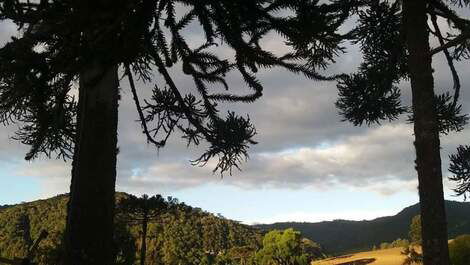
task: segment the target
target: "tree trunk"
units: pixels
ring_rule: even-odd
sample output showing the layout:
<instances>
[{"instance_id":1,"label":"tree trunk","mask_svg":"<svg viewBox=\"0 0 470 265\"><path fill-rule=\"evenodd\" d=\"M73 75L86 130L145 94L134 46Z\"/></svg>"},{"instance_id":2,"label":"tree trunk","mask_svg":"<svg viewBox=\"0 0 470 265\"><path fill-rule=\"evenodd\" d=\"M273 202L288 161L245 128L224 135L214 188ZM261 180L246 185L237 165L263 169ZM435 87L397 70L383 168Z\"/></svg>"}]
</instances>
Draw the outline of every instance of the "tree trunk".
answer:
<instances>
[{"instance_id":1,"label":"tree trunk","mask_svg":"<svg viewBox=\"0 0 470 265\"><path fill-rule=\"evenodd\" d=\"M73 163L66 229L66 264L73 265L109 265L114 263L113 222L115 199L116 162L117 148L118 88L118 66L109 66L95 61L82 71L80 76L79 99L79 107L77 125L77 135Z\"/></svg>"},{"instance_id":2,"label":"tree trunk","mask_svg":"<svg viewBox=\"0 0 470 265\"><path fill-rule=\"evenodd\" d=\"M403 5L403 23L409 55L409 66L411 77L412 100L414 116L414 126L416 157L416 169L418 174L422 229L422 241L424 265L449 265L449 260L446 215L443 191L439 133L434 100L434 82L432 72L432 59L429 46L429 34L427 27L426 0L404 0Z\"/></svg>"},{"instance_id":3,"label":"tree trunk","mask_svg":"<svg viewBox=\"0 0 470 265\"><path fill-rule=\"evenodd\" d=\"M141 246L140 261L140 265L145 265L146 253L146 244L147 230L148 218L148 214L144 212L144 216L142 226L142 231Z\"/></svg>"}]
</instances>

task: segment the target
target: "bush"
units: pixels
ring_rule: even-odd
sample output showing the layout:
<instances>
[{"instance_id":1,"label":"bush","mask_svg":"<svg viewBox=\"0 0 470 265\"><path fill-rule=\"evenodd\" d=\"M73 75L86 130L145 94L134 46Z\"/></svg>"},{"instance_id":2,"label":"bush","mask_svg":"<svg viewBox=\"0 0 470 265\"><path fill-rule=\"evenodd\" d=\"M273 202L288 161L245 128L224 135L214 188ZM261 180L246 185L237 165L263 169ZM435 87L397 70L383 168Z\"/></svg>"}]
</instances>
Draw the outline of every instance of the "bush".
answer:
<instances>
[{"instance_id":1,"label":"bush","mask_svg":"<svg viewBox=\"0 0 470 265\"><path fill-rule=\"evenodd\" d=\"M466 265L470 264L470 235L463 235L456 238L450 243L449 244L449 250L451 262L452 265Z\"/></svg>"},{"instance_id":2,"label":"bush","mask_svg":"<svg viewBox=\"0 0 470 265\"><path fill-rule=\"evenodd\" d=\"M380 249L386 249L390 248L390 243L384 242L380 244Z\"/></svg>"},{"instance_id":3,"label":"bush","mask_svg":"<svg viewBox=\"0 0 470 265\"><path fill-rule=\"evenodd\" d=\"M379 245L379 248L381 249L398 248L396 247L406 248L410 245L409 241L405 239L400 239L400 238L390 243L388 242L384 242Z\"/></svg>"}]
</instances>

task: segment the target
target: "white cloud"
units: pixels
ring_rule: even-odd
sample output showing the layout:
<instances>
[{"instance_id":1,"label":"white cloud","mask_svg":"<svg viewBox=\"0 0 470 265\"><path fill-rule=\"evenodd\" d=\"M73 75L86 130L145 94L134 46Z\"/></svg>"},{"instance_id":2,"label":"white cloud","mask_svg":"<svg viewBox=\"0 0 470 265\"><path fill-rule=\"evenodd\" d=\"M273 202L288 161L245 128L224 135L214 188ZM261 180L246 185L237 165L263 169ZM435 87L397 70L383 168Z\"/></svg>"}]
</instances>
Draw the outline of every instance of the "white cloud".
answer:
<instances>
[{"instance_id":1,"label":"white cloud","mask_svg":"<svg viewBox=\"0 0 470 265\"><path fill-rule=\"evenodd\" d=\"M411 129L409 125L396 124L379 127L369 130L367 134L359 136L352 136L341 142L311 147L304 147L276 152L269 152L253 153L241 172L235 171L232 176L227 175L221 181L228 184L249 189L266 188L285 188L296 189L310 187L321 189L334 188L337 183L354 187L366 187L368 191L373 191L383 194L391 194L405 187L412 190L414 186L415 174L413 168L413 155L411 133ZM213 182L219 181L219 177L211 172L212 165L202 168L190 166L187 160L181 159L177 161L166 162L158 161L144 168L134 168L133 173L129 178L122 178L118 180L119 184L126 189L173 190L188 188Z\"/></svg>"},{"instance_id":2,"label":"white cloud","mask_svg":"<svg viewBox=\"0 0 470 265\"><path fill-rule=\"evenodd\" d=\"M399 209L389 209L385 210L377 210L373 211L367 210L356 210L336 212L307 212L301 211L280 213L266 218L256 218L256 220L247 220L243 222L246 224L270 224L278 222L317 222L338 220L347 217L347 220L358 221L366 220L370 220L374 219L378 217L389 216L394 215L398 213Z\"/></svg>"}]
</instances>

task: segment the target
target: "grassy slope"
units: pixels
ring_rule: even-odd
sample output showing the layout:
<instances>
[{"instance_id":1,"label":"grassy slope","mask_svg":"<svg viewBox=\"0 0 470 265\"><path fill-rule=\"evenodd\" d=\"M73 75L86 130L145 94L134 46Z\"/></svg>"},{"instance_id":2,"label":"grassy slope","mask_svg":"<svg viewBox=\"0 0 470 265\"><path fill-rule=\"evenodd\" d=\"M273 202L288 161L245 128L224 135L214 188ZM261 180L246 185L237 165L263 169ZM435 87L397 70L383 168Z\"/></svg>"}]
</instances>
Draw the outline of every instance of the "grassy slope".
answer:
<instances>
[{"instance_id":1,"label":"grassy slope","mask_svg":"<svg viewBox=\"0 0 470 265\"><path fill-rule=\"evenodd\" d=\"M319 261L312 263L312 265L334 265L343 264L347 262L351 262L363 259L376 259L371 263L367 263L373 265L401 265L406 257L400 253L404 248L390 248L392 249L378 250L376 251L362 252L337 258L331 258Z\"/></svg>"}]
</instances>

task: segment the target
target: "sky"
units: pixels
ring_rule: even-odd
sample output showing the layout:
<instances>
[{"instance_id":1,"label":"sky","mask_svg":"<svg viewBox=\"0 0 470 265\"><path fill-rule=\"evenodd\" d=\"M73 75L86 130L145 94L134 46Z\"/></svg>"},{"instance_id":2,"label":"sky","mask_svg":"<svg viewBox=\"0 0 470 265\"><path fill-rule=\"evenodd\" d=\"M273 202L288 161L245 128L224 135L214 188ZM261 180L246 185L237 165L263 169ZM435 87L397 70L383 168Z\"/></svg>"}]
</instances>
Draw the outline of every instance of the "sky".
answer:
<instances>
[{"instance_id":1,"label":"sky","mask_svg":"<svg viewBox=\"0 0 470 265\"><path fill-rule=\"evenodd\" d=\"M402 209L418 202L416 173L414 169L414 155L412 128L404 116L397 121L369 127L357 127L343 121L334 105L338 95L335 82L315 82L279 69L260 72L259 77L265 87L263 97L252 104L232 103L224 108L236 110L238 114L249 114L258 132L255 139L260 143L249 149L250 159L241 165L241 170L222 177L212 173L214 162L204 167L191 166L190 160L198 157L204 148L187 148L185 141L175 134L164 149L158 150L147 144L141 132L127 81L121 81L121 98L119 113L119 150L117 169L117 190L138 195L146 193L175 197L188 204L247 224L286 221L312 222L339 219L361 220L396 214ZM41 158L31 162L23 160L29 147L12 140L17 124L0 128L0 204L10 204L46 198L69 191L71 166L69 161ZM353 73L361 61L361 55L357 47L346 44L348 53L343 55L328 69L328 73ZM452 133L441 138L444 176L448 176L448 155L453 152L459 144L470 144L468 128L460 133ZM442 56L435 56L434 61L436 92L452 87L450 72ZM456 65L462 81L461 100L465 114L470 112L470 92L466 89L470 83L470 68L468 63L462 62ZM16 33L15 26L7 22L0 22L0 48ZM265 48L279 53L285 49L282 39L274 35L264 40ZM179 87L191 87L190 79L182 75L178 64L170 71ZM203 38L195 25L191 25L187 31L188 38L196 45ZM243 83L238 76L228 76L233 91L246 91ZM404 105L410 105L410 86L404 81L401 85ZM446 199L461 200L452 191L453 184L444 179ZM149 95L152 84L138 83L139 92L144 97ZM436 42L432 40L431 45L436 46ZM160 79L155 72L155 80Z\"/></svg>"}]
</instances>

